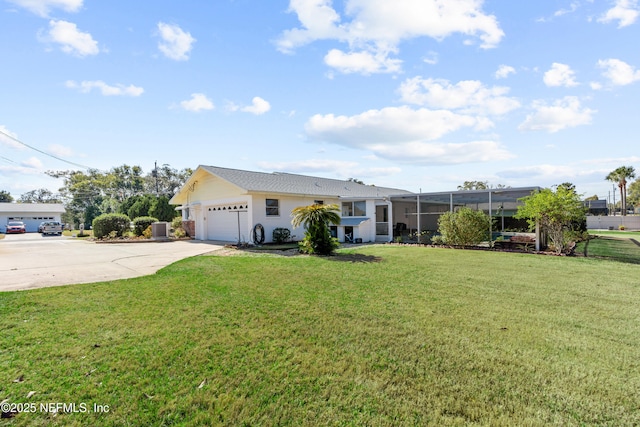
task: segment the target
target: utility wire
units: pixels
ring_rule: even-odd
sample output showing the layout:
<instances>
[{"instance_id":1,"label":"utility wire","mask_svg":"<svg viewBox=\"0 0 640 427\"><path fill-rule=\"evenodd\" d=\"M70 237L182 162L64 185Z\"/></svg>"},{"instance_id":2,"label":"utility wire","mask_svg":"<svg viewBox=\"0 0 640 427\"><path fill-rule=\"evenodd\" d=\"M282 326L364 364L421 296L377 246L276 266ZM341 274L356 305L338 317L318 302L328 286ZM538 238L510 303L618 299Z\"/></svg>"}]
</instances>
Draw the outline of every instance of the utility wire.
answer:
<instances>
[{"instance_id":1,"label":"utility wire","mask_svg":"<svg viewBox=\"0 0 640 427\"><path fill-rule=\"evenodd\" d=\"M65 163L85 169L96 169L89 166L84 165L72 162L61 158L56 156L29 145L7 133L0 129L0 134L1 134L22 145L35 151Z\"/></svg>"}]
</instances>

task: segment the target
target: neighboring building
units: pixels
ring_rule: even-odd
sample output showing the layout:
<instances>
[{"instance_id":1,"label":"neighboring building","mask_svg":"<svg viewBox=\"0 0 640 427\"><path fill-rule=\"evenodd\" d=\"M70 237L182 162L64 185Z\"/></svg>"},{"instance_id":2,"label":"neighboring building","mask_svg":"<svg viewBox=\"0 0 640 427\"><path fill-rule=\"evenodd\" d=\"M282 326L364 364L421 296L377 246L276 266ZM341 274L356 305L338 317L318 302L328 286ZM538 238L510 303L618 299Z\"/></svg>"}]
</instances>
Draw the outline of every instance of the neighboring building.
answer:
<instances>
[{"instance_id":1,"label":"neighboring building","mask_svg":"<svg viewBox=\"0 0 640 427\"><path fill-rule=\"evenodd\" d=\"M65 211L63 204L43 203L0 203L0 232L6 232L6 224L10 221L21 221L25 223L27 232L37 232L39 224L44 221L61 221L61 216Z\"/></svg>"},{"instance_id":2,"label":"neighboring building","mask_svg":"<svg viewBox=\"0 0 640 427\"><path fill-rule=\"evenodd\" d=\"M258 224L263 225L266 242L271 242L273 230L277 228L288 228L295 239L300 240L304 234L304 229L291 229L291 213L294 208L318 203L325 204L339 204L341 211L342 223L331 230L342 243L346 240L369 242L391 240L392 229L388 225L391 219L385 212L390 212L390 194L410 194L404 190L359 184L355 182L284 173L264 173L200 165L169 203L181 206L183 220L194 221L193 237L202 240L215 240L235 242L252 242L253 229ZM386 224L385 230L376 226L378 219Z\"/></svg>"},{"instance_id":3,"label":"neighboring building","mask_svg":"<svg viewBox=\"0 0 640 427\"><path fill-rule=\"evenodd\" d=\"M603 215L605 216L609 214L609 211L607 201L608 200L601 199L595 200L583 201L584 206L588 208L587 215Z\"/></svg>"},{"instance_id":4,"label":"neighboring building","mask_svg":"<svg viewBox=\"0 0 640 427\"><path fill-rule=\"evenodd\" d=\"M355 182L284 173L264 173L200 165L169 203L178 206L187 227L192 227L191 234L195 239L253 243L253 229L258 224L262 225L266 242L271 242L273 230L280 227L289 229L295 240L302 240L304 229L291 229L291 213L294 208L318 203L325 204L336 204L340 207L341 224L331 229L340 242L391 242L395 237L407 235L418 230L433 231L437 229L437 217L443 212L463 206L484 210L501 219L495 231L503 231L517 208L518 198L528 195L537 187L513 189L496 189L447 193L425 193L417 194L404 190L359 184Z\"/></svg>"}]
</instances>

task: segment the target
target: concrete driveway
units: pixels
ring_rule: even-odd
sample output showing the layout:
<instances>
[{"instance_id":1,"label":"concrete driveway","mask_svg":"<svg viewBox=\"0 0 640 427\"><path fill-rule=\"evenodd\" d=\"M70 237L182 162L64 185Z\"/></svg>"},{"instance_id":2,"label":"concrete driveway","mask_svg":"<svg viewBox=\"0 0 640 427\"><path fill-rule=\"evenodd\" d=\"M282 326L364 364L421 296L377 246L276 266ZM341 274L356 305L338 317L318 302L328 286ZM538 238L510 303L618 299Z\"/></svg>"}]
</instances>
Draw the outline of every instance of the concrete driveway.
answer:
<instances>
[{"instance_id":1,"label":"concrete driveway","mask_svg":"<svg viewBox=\"0 0 640 427\"><path fill-rule=\"evenodd\" d=\"M43 236L34 232L20 235L7 235L0 242L0 291L22 290L53 286L104 281L142 276L154 273L163 267L181 259L210 252L222 248L223 244L219 242L181 241L99 244L66 236Z\"/></svg>"}]
</instances>

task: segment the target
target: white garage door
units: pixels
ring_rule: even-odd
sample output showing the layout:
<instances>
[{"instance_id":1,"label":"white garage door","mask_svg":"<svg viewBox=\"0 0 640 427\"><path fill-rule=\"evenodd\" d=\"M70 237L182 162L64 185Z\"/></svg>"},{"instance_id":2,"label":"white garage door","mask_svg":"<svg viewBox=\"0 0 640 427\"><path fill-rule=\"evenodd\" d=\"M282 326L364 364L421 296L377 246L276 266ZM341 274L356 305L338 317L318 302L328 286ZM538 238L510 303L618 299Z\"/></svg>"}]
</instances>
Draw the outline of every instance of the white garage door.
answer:
<instances>
[{"instance_id":1,"label":"white garage door","mask_svg":"<svg viewBox=\"0 0 640 427\"><path fill-rule=\"evenodd\" d=\"M212 206L207 208L207 239L234 242L238 242L238 234L240 231L240 242L248 242L250 238L247 220L248 218L247 203L235 203L233 204L220 205Z\"/></svg>"}]
</instances>

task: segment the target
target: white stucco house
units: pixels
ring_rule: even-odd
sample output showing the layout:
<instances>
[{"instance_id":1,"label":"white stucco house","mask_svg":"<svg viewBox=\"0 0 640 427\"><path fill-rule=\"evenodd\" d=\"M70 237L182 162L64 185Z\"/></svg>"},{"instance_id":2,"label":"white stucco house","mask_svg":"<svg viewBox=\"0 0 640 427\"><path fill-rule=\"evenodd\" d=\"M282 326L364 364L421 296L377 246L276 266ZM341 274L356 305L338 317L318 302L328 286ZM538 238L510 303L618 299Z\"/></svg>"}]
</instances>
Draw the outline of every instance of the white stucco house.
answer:
<instances>
[{"instance_id":1,"label":"white stucco house","mask_svg":"<svg viewBox=\"0 0 640 427\"><path fill-rule=\"evenodd\" d=\"M6 224L10 221L20 221L24 222L27 232L37 232L39 224L44 221L61 221L61 216L65 211L63 204L45 203L0 203L0 232L6 231Z\"/></svg>"},{"instance_id":2,"label":"white stucco house","mask_svg":"<svg viewBox=\"0 0 640 427\"><path fill-rule=\"evenodd\" d=\"M406 190L365 185L349 181L275 172L266 173L199 165L184 185L169 202L174 205L179 205L184 222L193 227L192 235L195 239L253 243L253 230L259 223L264 230L265 242L271 242L273 230L277 228L288 228L298 241L303 238L304 232L303 228L293 229L291 223L291 213L294 208L314 204L337 204L341 211L341 225L332 228L332 232L340 241L369 242L387 242L393 240L393 213L391 207L391 195L411 194Z\"/></svg>"}]
</instances>

